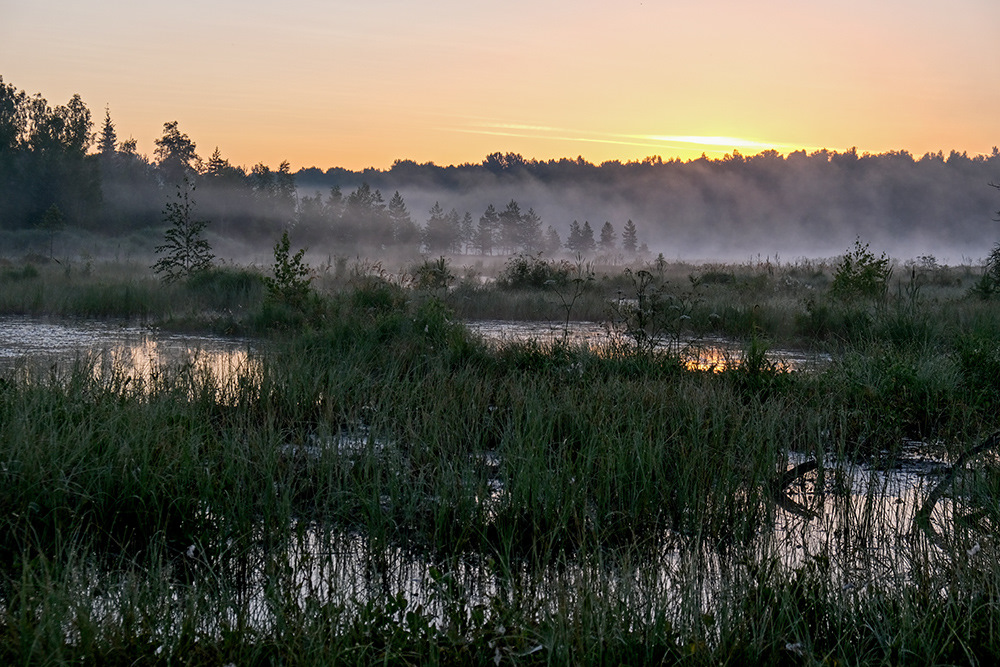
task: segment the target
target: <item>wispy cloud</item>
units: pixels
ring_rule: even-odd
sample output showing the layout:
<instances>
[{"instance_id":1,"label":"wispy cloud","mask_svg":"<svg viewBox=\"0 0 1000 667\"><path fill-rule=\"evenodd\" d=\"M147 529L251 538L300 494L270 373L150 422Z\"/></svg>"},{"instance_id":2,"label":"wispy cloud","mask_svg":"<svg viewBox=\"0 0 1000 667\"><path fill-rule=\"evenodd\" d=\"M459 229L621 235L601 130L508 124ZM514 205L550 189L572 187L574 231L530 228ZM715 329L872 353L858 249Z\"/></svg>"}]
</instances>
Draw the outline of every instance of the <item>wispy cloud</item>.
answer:
<instances>
[{"instance_id":1,"label":"wispy cloud","mask_svg":"<svg viewBox=\"0 0 1000 667\"><path fill-rule=\"evenodd\" d=\"M718 153L741 149L759 150L776 149L797 149L803 147L791 144L728 136L688 135L639 135L585 131L541 125L479 121L464 127L446 128L451 131L472 134L532 138L559 141L622 145L661 149L670 148L687 151L701 149L705 152Z\"/></svg>"},{"instance_id":2,"label":"wispy cloud","mask_svg":"<svg viewBox=\"0 0 1000 667\"><path fill-rule=\"evenodd\" d=\"M639 137L628 137L628 135L615 135L611 134L592 136L583 136L577 133L562 131L556 128L545 128L546 132L537 131L533 132L525 131L530 127L534 130L538 127L522 126L494 125L492 130L488 127L452 128L446 128L451 131L470 134L479 134L483 135L534 138L559 141L610 144L656 148L662 145Z\"/></svg>"}]
</instances>

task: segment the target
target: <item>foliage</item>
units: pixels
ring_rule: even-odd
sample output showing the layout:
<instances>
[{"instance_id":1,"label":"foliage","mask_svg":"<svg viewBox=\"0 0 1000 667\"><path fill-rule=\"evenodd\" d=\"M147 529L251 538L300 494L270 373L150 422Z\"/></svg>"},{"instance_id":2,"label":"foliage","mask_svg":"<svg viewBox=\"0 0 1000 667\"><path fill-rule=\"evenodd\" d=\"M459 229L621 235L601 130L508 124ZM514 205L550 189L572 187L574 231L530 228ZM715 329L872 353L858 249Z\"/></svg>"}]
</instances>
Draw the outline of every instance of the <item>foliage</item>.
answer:
<instances>
[{"instance_id":1,"label":"foliage","mask_svg":"<svg viewBox=\"0 0 1000 667\"><path fill-rule=\"evenodd\" d=\"M171 226L164 232L164 243L156 247L155 251L160 257L152 268L167 283L186 278L211 267L214 258L209 241L203 237L208 221L195 219L194 212L195 203L191 196L195 188L185 176L177 188L176 201L167 203L164 212L164 221Z\"/></svg>"},{"instance_id":2,"label":"foliage","mask_svg":"<svg viewBox=\"0 0 1000 667\"><path fill-rule=\"evenodd\" d=\"M264 278L270 299L274 302L286 305L296 309L301 309L306 304L311 292L311 268L303 260L305 249L299 249L294 255L290 255L290 242L287 229L274 247L274 262L272 270L273 276Z\"/></svg>"},{"instance_id":3,"label":"foliage","mask_svg":"<svg viewBox=\"0 0 1000 667\"><path fill-rule=\"evenodd\" d=\"M657 348L666 344L670 351L679 351L681 335L691 318L694 301L691 294L675 294L668 290L668 281L664 281L662 267L655 272L643 269L637 271L627 268L624 273L631 284L631 294L619 291L618 298L612 302L611 309L615 328L631 340L637 353L650 356Z\"/></svg>"},{"instance_id":4,"label":"foliage","mask_svg":"<svg viewBox=\"0 0 1000 667\"><path fill-rule=\"evenodd\" d=\"M857 237L853 250L848 251L837 266L830 288L831 294L844 301L856 298L880 299L885 298L892 273L891 261L883 252L878 258L870 251L868 242L863 244Z\"/></svg>"},{"instance_id":5,"label":"foliage","mask_svg":"<svg viewBox=\"0 0 1000 667\"><path fill-rule=\"evenodd\" d=\"M569 327L572 311L576 303L594 281L595 275L589 263L585 263L581 255L577 255L575 264L567 267L567 275L565 280L561 281L550 279L546 282L546 286L556 293L560 301L565 316L564 321L563 338L567 341L569 334Z\"/></svg>"},{"instance_id":6,"label":"foliage","mask_svg":"<svg viewBox=\"0 0 1000 667\"><path fill-rule=\"evenodd\" d=\"M503 270L496 279L496 283L499 288L507 290L520 289L544 289L556 286L565 286L569 281L572 267L568 261L557 262L553 260L545 260L540 253L536 255L518 253L507 260Z\"/></svg>"},{"instance_id":7,"label":"foliage","mask_svg":"<svg viewBox=\"0 0 1000 667\"><path fill-rule=\"evenodd\" d=\"M625 253L629 255L634 255L638 249L638 243L637 228L631 219L628 219L625 225L622 235L622 248Z\"/></svg>"},{"instance_id":8,"label":"foliage","mask_svg":"<svg viewBox=\"0 0 1000 667\"><path fill-rule=\"evenodd\" d=\"M983 272L980 278L970 289L970 293L984 299L995 296L1000 290L1000 241L994 245L994 246L986 260Z\"/></svg>"},{"instance_id":9,"label":"foliage","mask_svg":"<svg viewBox=\"0 0 1000 667\"><path fill-rule=\"evenodd\" d=\"M442 290L446 289L454 282L455 278L448 265L446 258L442 256L435 260L424 260L417 268L414 274L414 285L417 289L432 290Z\"/></svg>"}]
</instances>

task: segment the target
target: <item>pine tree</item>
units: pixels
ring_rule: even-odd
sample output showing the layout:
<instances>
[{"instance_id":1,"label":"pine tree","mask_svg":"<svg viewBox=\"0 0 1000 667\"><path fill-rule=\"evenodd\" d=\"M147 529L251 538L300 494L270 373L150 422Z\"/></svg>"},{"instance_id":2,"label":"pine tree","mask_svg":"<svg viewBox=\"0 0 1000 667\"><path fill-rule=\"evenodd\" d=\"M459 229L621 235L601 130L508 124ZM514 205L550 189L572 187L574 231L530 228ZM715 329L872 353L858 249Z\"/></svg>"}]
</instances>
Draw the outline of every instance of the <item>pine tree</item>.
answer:
<instances>
[{"instance_id":1,"label":"pine tree","mask_svg":"<svg viewBox=\"0 0 1000 667\"><path fill-rule=\"evenodd\" d=\"M164 221L171 225L164 234L164 243L154 249L161 257L152 267L157 274L161 274L164 282L172 282L210 268L214 258L209 242L202 236L208 221L195 219L193 214L195 203L191 196L195 188L186 176L177 187L177 201L167 203L164 212Z\"/></svg>"},{"instance_id":2,"label":"pine tree","mask_svg":"<svg viewBox=\"0 0 1000 667\"><path fill-rule=\"evenodd\" d=\"M496 235L499 223L499 215L491 203L480 218L476 229L475 238L473 245L478 252L483 255L492 255L496 241Z\"/></svg>"},{"instance_id":3,"label":"pine tree","mask_svg":"<svg viewBox=\"0 0 1000 667\"><path fill-rule=\"evenodd\" d=\"M389 202L387 211L392 227L392 239L395 244L401 246L413 246L419 241L420 233L416 225L413 221L399 192L396 190Z\"/></svg>"},{"instance_id":4,"label":"pine tree","mask_svg":"<svg viewBox=\"0 0 1000 667\"><path fill-rule=\"evenodd\" d=\"M425 248L430 252L436 254L450 252L458 238L458 214L454 208L449 214L445 214L438 201L430 210L430 215L424 230L423 240Z\"/></svg>"},{"instance_id":5,"label":"pine tree","mask_svg":"<svg viewBox=\"0 0 1000 667\"><path fill-rule=\"evenodd\" d=\"M630 218L626 223L622 235L622 248L627 254L632 255L636 254L638 247L638 243L636 226Z\"/></svg>"},{"instance_id":6,"label":"pine tree","mask_svg":"<svg viewBox=\"0 0 1000 667\"><path fill-rule=\"evenodd\" d=\"M592 252L595 248L595 239L593 230L588 221L585 221L581 231L579 252L584 253Z\"/></svg>"},{"instance_id":7,"label":"pine tree","mask_svg":"<svg viewBox=\"0 0 1000 667\"><path fill-rule=\"evenodd\" d=\"M522 217L518 203L512 199L504 210L499 215L499 237L502 252L509 254L515 252L518 247L521 236L521 231Z\"/></svg>"},{"instance_id":8,"label":"pine tree","mask_svg":"<svg viewBox=\"0 0 1000 667\"><path fill-rule=\"evenodd\" d=\"M561 249L561 240L556 229L552 225L548 225L543 243L543 249L545 253L551 256L556 254Z\"/></svg>"},{"instance_id":9,"label":"pine tree","mask_svg":"<svg viewBox=\"0 0 1000 667\"><path fill-rule=\"evenodd\" d=\"M109 110L106 106L106 115L98 141L98 149L101 156L105 158L109 158L114 156L116 152L117 138L115 126L111 119Z\"/></svg>"},{"instance_id":10,"label":"pine tree","mask_svg":"<svg viewBox=\"0 0 1000 667\"><path fill-rule=\"evenodd\" d=\"M468 253L469 249L472 247L475 233L474 225L472 216L470 212L466 211L460 223L460 241L466 253Z\"/></svg>"},{"instance_id":11,"label":"pine tree","mask_svg":"<svg viewBox=\"0 0 1000 667\"><path fill-rule=\"evenodd\" d=\"M520 251L532 253L542 250L542 220L534 211L531 207L527 212L522 215L519 238Z\"/></svg>"},{"instance_id":12,"label":"pine tree","mask_svg":"<svg viewBox=\"0 0 1000 667\"><path fill-rule=\"evenodd\" d=\"M582 252L581 242L582 240L582 230L577 220L574 220L571 224L566 246L572 253L578 253Z\"/></svg>"},{"instance_id":13,"label":"pine tree","mask_svg":"<svg viewBox=\"0 0 1000 667\"><path fill-rule=\"evenodd\" d=\"M607 220L601 228L600 237L600 250L605 253L611 254L615 248L615 233L612 224Z\"/></svg>"}]
</instances>

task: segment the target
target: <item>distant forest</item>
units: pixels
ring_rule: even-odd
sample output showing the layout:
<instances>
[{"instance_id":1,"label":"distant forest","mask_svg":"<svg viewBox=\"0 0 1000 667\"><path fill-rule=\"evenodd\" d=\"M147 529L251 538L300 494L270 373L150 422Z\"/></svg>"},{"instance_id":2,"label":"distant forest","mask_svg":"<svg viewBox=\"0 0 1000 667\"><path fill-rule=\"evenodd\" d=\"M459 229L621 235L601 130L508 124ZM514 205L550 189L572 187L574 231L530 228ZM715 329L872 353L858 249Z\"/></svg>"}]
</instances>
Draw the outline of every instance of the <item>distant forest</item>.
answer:
<instances>
[{"instance_id":1,"label":"distant forest","mask_svg":"<svg viewBox=\"0 0 1000 667\"><path fill-rule=\"evenodd\" d=\"M870 155L852 151L797 151L783 156L772 150L748 157L735 152L719 159L612 161L596 165L579 158L539 161L509 153L488 155L481 163L445 167L399 159L388 169L307 168L292 173L288 161L273 169L261 163L248 168L231 164L216 148L206 159L175 121L165 123L152 156L138 154L135 140L119 138L109 109L98 124L78 94L59 107L0 80L0 232L79 230L113 236L163 228L163 206L187 189L212 234L253 246L268 247L288 228L296 244L339 255L428 254L504 255L518 252L626 257L661 251L669 258L744 258L758 254L793 256L832 256L843 252L857 236L900 258L931 254L954 259L984 256L1000 234L992 219L997 213L998 191L987 186L1000 180L1000 152L970 157L963 153L912 155L904 151Z\"/></svg>"}]
</instances>

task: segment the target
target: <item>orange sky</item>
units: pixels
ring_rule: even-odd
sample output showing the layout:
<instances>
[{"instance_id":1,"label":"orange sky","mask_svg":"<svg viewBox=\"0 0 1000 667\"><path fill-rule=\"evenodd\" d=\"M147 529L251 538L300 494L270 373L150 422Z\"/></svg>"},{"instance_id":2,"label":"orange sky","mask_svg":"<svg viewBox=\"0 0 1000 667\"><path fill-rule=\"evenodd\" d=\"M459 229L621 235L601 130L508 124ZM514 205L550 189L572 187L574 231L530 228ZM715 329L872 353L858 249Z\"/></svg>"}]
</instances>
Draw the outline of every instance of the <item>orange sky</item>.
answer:
<instances>
[{"instance_id":1,"label":"orange sky","mask_svg":"<svg viewBox=\"0 0 1000 667\"><path fill-rule=\"evenodd\" d=\"M206 158L216 146L236 165L292 163L292 167L387 167L397 158L444 165L479 161L491 151L518 152L529 158L583 157L592 161L640 159L651 154L688 159L705 152L713 158L736 149L748 155L772 146L784 154L799 147L880 152L888 150L988 152L1000 142L1000 39L1000 3L996 0L679 1L510 0L503 2L372 0L368 2L181 0L163 6L130 1L0 0L0 74L6 82L60 105L78 92L94 113L96 130L108 105L120 138L134 137L149 155L165 121L176 120Z\"/></svg>"}]
</instances>

